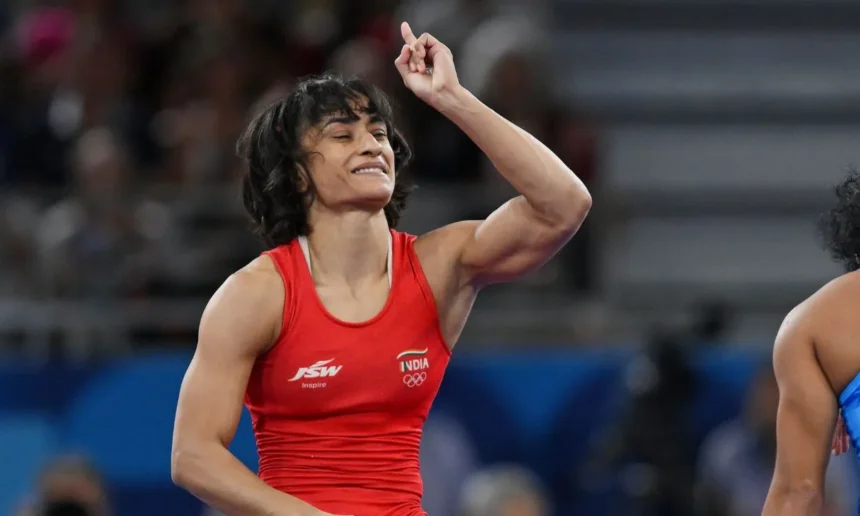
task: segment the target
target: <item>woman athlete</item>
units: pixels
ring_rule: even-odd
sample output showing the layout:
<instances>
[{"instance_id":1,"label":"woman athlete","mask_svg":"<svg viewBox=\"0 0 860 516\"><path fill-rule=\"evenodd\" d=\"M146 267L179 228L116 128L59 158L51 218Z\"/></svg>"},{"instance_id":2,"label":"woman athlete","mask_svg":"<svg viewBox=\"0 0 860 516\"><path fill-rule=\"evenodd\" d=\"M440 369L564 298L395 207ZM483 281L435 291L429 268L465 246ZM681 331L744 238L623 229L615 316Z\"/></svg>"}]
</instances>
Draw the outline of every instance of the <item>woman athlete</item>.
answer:
<instances>
[{"instance_id":1,"label":"woman athlete","mask_svg":"<svg viewBox=\"0 0 860 516\"><path fill-rule=\"evenodd\" d=\"M416 38L405 22L401 29L405 43L395 64L409 90L457 124L486 154L501 174L522 194L497 209L486 220L457 222L416 238L393 230L408 191L396 178L411 154L404 140L393 127L391 109L382 92L364 82L327 76L305 80L285 99L269 107L252 122L238 145L249 166L243 182L244 203L270 250L227 279L210 301L200 323L198 345L181 387L174 430L172 468L174 481L214 508L231 515L254 516L386 515L423 516L418 456L422 426L478 291L486 285L515 279L547 262L574 234L590 209L591 197L581 181L544 145L488 108L459 84L450 50L428 33ZM258 478L228 451L244 402L251 414L260 458Z\"/></svg>"},{"instance_id":2,"label":"woman athlete","mask_svg":"<svg viewBox=\"0 0 860 516\"><path fill-rule=\"evenodd\" d=\"M762 516L822 516L825 497L825 478L830 455L845 453L852 449L860 464L860 340L860 192L860 172L853 171L835 188L836 204L820 218L819 229L824 245L833 259L842 264L845 273L833 279L789 312L777 334L773 352L773 366L779 389L779 403L776 432L777 446L774 472Z\"/></svg>"}]
</instances>

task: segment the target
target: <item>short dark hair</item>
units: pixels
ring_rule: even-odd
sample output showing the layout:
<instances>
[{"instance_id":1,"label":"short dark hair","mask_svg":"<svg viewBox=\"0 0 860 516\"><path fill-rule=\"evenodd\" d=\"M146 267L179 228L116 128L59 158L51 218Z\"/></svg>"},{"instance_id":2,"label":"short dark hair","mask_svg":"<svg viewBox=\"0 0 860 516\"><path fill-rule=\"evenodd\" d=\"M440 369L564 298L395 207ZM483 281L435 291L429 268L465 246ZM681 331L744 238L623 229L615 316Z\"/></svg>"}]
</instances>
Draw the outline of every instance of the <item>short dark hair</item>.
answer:
<instances>
[{"instance_id":1,"label":"short dark hair","mask_svg":"<svg viewBox=\"0 0 860 516\"><path fill-rule=\"evenodd\" d=\"M379 118L386 125L389 141L394 152L396 175L400 175L411 159L411 151L404 137L394 126L391 103L385 94L377 87L359 78L346 79L334 74L326 74L302 78L287 97L268 106L254 118L238 141L237 152L248 163L242 181L242 195L245 208L252 220L254 231L268 246L275 247L285 244L311 231L306 210L313 200L313 185L302 192L300 167L307 169L309 153L302 145L302 138L307 130L317 126L326 118L335 114L358 120L360 115L358 110ZM391 201L383 208L389 227L396 227L412 187L398 176Z\"/></svg>"},{"instance_id":2,"label":"short dark hair","mask_svg":"<svg viewBox=\"0 0 860 516\"><path fill-rule=\"evenodd\" d=\"M818 225L818 230L823 246L834 260L842 264L846 272L850 272L860 269L860 212L860 172L852 168L845 179L835 187L836 204L819 218Z\"/></svg>"}]
</instances>

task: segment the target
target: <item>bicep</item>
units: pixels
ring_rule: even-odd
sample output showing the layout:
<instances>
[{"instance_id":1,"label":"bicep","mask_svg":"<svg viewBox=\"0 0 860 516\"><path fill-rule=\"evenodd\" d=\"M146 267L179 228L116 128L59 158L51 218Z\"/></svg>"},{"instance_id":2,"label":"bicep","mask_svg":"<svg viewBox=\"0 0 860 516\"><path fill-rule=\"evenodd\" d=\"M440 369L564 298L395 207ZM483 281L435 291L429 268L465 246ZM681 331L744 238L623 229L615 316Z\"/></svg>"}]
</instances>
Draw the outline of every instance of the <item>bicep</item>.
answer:
<instances>
[{"instance_id":1,"label":"bicep","mask_svg":"<svg viewBox=\"0 0 860 516\"><path fill-rule=\"evenodd\" d=\"M517 197L503 204L485 220L473 224L471 233L464 243L460 261L466 272L478 282L486 284L514 280L540 267L555 255L570 239L579 227L561 227L550 223L542 218L523 197Z\"/></svg>"},{"instance_id":2,"label":"bicep","mask_svg":"<svg viewBox=\"0 0 860 516\"><path fill-rule=\"evenodd\" d=\"M838 406L829 384L816 359L814 348L807 335L798 328L796 323L788 322L780 331L774 351L774 368L779 388L779 403L777 417L777 458L773 485L789 491L807 490L822 493L825 474L829 459L833 432L838 412Z\"/></svg>"},{"instance_id":3,"label":"bicep","mask_svg":"<svg viewBox=\"0 0 860 516\"><path fill-rule=\"evenodd\" d=\"M234 436L241 414L243 397L253 363L253 358L204 348L216 346L208 342L201 342L189 366L181 386L176 417L176 438L216 439L227 447Z\"/></svg>"},{"instance_id":4,"label":"bicep","mask_svg":"<svg viewBox=\"0 0 860 516\"><path fill-rule=\"evenodd\" d=\"M200 324L197 348L182 383L177 409L174 441L193 439L204 442L217 440L227 447L234 436L241 414L243 401L249 377L257 357L273 340L271 325L272 310L266 307L266 300L251 287L232 284L229 279L207 307Z\"/></svg>"}]
</instances>

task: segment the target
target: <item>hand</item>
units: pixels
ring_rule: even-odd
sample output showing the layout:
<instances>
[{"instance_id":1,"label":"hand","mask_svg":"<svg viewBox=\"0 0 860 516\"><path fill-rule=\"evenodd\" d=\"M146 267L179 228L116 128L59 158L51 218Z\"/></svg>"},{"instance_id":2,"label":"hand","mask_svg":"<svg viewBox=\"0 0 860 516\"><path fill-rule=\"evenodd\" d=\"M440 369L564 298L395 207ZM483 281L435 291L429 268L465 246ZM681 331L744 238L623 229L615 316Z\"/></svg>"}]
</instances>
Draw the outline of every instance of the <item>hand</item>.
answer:
<instances>
[{"instance_id":1,"label":"hand","mask_svg":"<svg viewBox=\"0 0 860 516\"><path fill-rule=\"evenodd\" d=\"M850 440L847 433L841 412L840 412L834 434L832 445L832 454L837 456L850 450Z\"/></svg>"},{"instance_id":2,"label":"hand","mask_svg":"<svg viewBox=\"0 0 860 516\"><path fill-rule=\"evenodd\" d=\"M395 61L395 66L403 79L406 86L422 100L436 109L440 109L447 96L456 92L460 87L451 51L443 44L426 32L416 39L407 21L401 25L401 33L405 43L402 48L399 56Z\"/></svg>"}]
</instances>

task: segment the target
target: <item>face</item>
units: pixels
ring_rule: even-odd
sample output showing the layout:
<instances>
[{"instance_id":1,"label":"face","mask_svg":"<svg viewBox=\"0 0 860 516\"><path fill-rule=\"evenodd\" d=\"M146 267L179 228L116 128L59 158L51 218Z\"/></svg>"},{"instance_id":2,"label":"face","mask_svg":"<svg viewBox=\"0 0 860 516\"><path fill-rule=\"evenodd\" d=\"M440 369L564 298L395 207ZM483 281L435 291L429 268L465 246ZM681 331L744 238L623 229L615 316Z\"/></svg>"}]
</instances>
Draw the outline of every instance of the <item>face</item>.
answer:
<instances>
[{"instance_id":1,"label":"face","mask_svg":"<svg viewBox=\"0 0 860 516\"><path fill-rule=\"evenodd\" d=\"M88 201L102 203L116 199L124 179L124 159L118 151L110 149L104 149L104 154L92 162L85 165L81 165L78 171L76 179L82 195L86 197Z\"/></svg>"},{"instance_id":2,"label":"face","mask_svg":"<svg viewBox=\"0 0 860 516\"><path fill-rule=\"evenodd\" d=\"M309 174L315 188L315 205L319 204L326 209L340 211L350 210L381 211L391 199L395 181L394 153L389 141L388 129L382 119L362 113L358 121L339 116L332 116L326 119L316 128L309 131L305 138L305 146L310 151Z\"/></svg>"},{"instance_id":3,"label":"face","mask_svg":"<svg viewBox=\"0 0 860 516\"><path fill-rule=\"evenodd\" d=\"M42 487L42 496L47 500L73 501L89 508L96 514L104 514L103 508L106 502L106 496L101 486L97 483L82 475L77 475L69 473L55 473L49 475L44 479Z\"/></svg>"},{"instance_id":4,"label":"face","mask_svg":"<svg viewBox=\"0 0 860 516\"><path fill-rule=\"evenodd\" d=\"M508 501L502 508L501 512L503 516L544 516L546 513L540 501L535 497L526 495L522 495Z\"/></svg>"}]
</instances>

